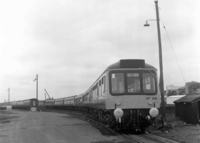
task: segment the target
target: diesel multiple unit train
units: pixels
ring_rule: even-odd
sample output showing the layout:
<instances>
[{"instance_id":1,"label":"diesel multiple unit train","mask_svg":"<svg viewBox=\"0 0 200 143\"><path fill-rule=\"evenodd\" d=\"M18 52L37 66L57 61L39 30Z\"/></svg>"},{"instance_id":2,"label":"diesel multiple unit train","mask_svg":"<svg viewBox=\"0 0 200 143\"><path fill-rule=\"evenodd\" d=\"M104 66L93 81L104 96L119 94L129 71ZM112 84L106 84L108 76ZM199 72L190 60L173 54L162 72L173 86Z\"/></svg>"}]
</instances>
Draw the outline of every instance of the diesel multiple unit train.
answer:
<instances>
[{"instance_id":1,"label":"diesel multiple unit train","mask_svg":"<svg viewBox=\"0 0 200 143\"><path fill-rule=\"evenodd\" d=\"M63 98L47 100L43 101L38 101L37 105L39 109L65 109L76 110L88 113L94 118L99 121L113 128L140 130L144 130L148 126L152 119L154 119L158 116L159 112L160 102L160 93L158 87L157 76L157 72L156 68L146 63L141 59L123 59L118 62L113 64L109 66L85 92L78 95L71 96ZM12 106L18 106L15 101ZM31 101L30 104L34 104Z\"/></svg>"}]
</instances>

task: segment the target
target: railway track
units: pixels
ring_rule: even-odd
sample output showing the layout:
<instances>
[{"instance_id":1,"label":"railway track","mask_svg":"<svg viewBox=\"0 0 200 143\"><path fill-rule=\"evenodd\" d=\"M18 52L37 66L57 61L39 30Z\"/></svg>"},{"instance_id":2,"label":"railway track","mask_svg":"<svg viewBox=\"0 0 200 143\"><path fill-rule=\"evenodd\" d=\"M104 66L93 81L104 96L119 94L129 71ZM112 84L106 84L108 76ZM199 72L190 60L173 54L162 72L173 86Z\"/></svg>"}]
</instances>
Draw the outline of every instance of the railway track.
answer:
<instances>
[{"instance_id":1,"label":"railway track","mask_svg":"<svg viewBox=\"0 0 200 143\"><path fill-rule=\"evenodd\" d=\"M97 121L90 118L89 119L88 121L101 131L105 134L116 135L120 136L126 140L127 140L131 143L180 143L176 141L171 139L166 138L152 134L138 134L140 135L132 134L125 134L117 132L107 127L103 124Z\"/></svg>"},{"instance_id":2,"label":"railway track","mask_svg":"<svg viewBox=\"0 0 200 143\"><path fill-rule=\"evenodd\" d=\"M104 134L109 135L107 134L112 135L116 135L120 136L126 140L127 140L131 143L180 143L176 141L171 139L166 138L152 134L138 134L140 135L132 134L125 134L117 132L107 127L103 124L93 119L89 118L87 117L89 116L86 117L87 121L88 121L97 128Z\"/></svg>"}]
</instances>

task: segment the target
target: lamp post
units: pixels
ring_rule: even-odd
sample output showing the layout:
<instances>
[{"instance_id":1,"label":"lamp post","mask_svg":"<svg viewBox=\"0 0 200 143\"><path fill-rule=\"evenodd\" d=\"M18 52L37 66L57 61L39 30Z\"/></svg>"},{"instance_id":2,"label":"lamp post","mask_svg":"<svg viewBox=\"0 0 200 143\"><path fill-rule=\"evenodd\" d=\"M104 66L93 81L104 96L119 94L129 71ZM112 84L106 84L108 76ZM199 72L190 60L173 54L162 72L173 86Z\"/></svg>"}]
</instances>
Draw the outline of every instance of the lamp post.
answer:
<instances>
[{"instance_id":1,"label":"lamp post","mask_svg":"<svg viewBox=\"0 0 200 143\"><path fill-rule=\"evenodd\" d=\"M156 19L153 19L147 20L145 24L143 25L145 26L149 26L151 25L147 22L150 21L156 21L157 25L158 42L159 52L159 61L160 77L159 85L161 97L161 113L162 127L164 127L165 115L165 108L164 93L164 87L163 72L162 54L162 45L161 40L160 25L159 11L158 6L158 2L159 1L155 0L156 17Z\"/></svg>"},{"instance_id":2,"label":"lamp post","mask_svg":"<svg viewBox=\"0 0 200 143\"><path fill-rule=\"evenodd\" d=\"M36 98L38 101L38 74L36 74L36 76L34 80L35 82L36 80Z\"/></svg>"}]
</instances>

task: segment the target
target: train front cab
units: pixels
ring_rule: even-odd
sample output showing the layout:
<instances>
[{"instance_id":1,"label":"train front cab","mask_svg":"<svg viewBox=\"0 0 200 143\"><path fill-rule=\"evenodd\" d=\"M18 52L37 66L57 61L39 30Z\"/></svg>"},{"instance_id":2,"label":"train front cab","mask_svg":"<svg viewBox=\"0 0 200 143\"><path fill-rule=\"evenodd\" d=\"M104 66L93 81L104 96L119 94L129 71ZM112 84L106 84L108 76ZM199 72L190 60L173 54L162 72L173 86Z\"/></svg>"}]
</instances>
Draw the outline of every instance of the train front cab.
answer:
<instances>
[{"instance_id":1,"label":"train front cab","mask_svg":"<svg viewBox=\"0 0 200 143\"><path fill-rule=\"evenodd\" d=\"M109 97L106 104L107 108L113 110L113 113L116 120L123 128L141 129L145 129L155 117L157 117L159 113L158 109L160 105L160 98L158 94L158 90L156 70L155 68L139 68L131 69L126 68L128 69L119 69L111 70L108 72L109 82L109 91L108 95Z\"/></svg>"}]
</instances>

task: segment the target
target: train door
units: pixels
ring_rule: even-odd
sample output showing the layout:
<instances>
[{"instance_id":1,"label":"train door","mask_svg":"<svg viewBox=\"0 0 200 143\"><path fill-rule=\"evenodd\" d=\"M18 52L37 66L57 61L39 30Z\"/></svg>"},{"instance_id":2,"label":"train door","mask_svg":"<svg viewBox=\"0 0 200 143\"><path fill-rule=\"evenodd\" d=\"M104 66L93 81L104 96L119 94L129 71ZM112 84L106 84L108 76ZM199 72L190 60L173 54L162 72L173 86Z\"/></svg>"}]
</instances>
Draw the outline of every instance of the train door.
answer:
<instances>
[{"instance_id":1,"label":"train door","mask_svg":"<svg viewBox=\"0 0 200 143\"><path fill-rule=\"evenodd\" d=\"M30 104L30 110L33 111L37 111L38 101L37 99L31 99Z\"/></svg>"},{"instance_id":2,"label":"train door","mask_svg":"<svg viewBox=\"0 0 200 143\"><path fill-rule=\"evenodd\" d=\"M89 94L89 103L92 103L93 97L92 98L93 91L90 91Z\"/></svg>"},{"instance_id":3,"label":"train door","mask_svg":"<svg viewBox=\"0 0 200 143\"><path fill-rule=\"evenodd\" d=\"M198 119L200 123L200 100L198 103Z\"/></svg>"},{"instance_id":4,"label":"train door","mask_svg":"<svg viewBox=\"0 0 200 143\"><path fill-rule=\"evenodd\" d=\"M31 107L37 107L37 100L35 99L31 99Z\"/></svg>"},{"instance_id":5,"label":"train door","mask_svg":"<svg viewBox=\"0 0 200 143\"><path fill-rule=\"evenodd\" d=\"M35 107L36 107L36 101L34 99L32 102L32 106Z\"/></svg>"},{"instance_id":6,"label":"train door","mask_svg":"<svg viewBox=\"0 0 200 143\"><path fill-rule=\"evenodd\" d=\"M105 76L103 76L101 80L101 96L104 96L105 92Z\"/></svg>"}]
</instances>

